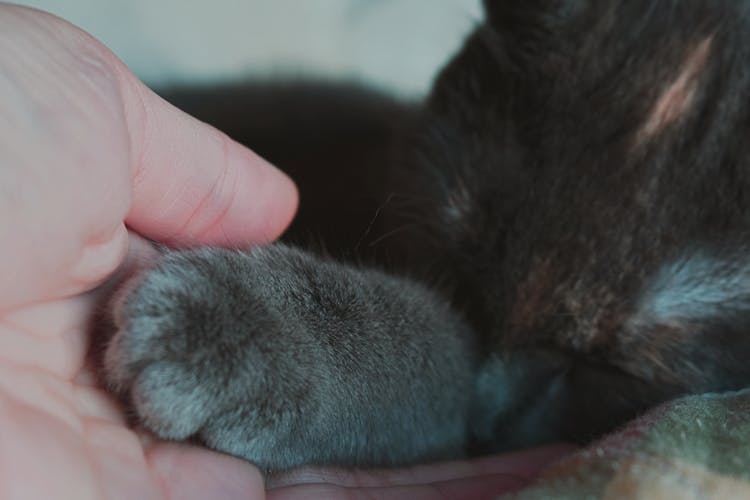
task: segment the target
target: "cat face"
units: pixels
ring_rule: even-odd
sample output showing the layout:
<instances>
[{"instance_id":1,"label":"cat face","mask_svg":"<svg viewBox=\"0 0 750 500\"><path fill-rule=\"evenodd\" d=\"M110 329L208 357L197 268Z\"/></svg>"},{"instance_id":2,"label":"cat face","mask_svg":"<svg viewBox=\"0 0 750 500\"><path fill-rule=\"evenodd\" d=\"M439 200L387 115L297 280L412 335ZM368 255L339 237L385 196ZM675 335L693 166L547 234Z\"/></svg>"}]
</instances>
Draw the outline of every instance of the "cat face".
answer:
<instances>
[{"instance_id":1,"label":"cat face","mask_svg":"<svg viewBox=\"0 0 750 500\"><path fill-rule=\"evenodd\" d=\"M497 352L555 351L562 354L562 372L577 367L551 399L570 398L584 390L601 396L607 385L621 388L623 413L687 390L716 390L747 384L750 374L737 353L750 351L743 329L749 318L746 298L750 283L744 279L744 238L748 225L748 181L745 139L748 132L748 3L721 1L485 1L487 19L437 79L414 148L413 184L436 195L422 208L434 240L444 249L439 266L452 274L456 283L455 299ZM567 405L587 406L581 399Z\"/></svg>"}]
</instances>

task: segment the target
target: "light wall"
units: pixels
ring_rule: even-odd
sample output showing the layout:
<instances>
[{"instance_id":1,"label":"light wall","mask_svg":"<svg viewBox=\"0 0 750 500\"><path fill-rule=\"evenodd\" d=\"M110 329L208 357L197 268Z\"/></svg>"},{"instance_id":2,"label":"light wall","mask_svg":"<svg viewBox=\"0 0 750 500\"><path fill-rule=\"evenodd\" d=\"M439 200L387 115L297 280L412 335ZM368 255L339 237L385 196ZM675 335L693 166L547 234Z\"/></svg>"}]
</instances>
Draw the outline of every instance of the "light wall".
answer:
<instances>
[{"instance_id":1,"label":"light wall","mask_svg":"<svg viewBox=\"0 0 750 500\"><path fill-rule=\"evenodd\" d=\"M52 12L80 26L104 42L142 78L151 84L180 81L200 81L244 77L318 75L353 78L408 95L417 95L425 91L436 71L458 46L468 30L480 21L479 0L215 0L209 1L173 0L20 0L25 4Z\"/></svg>"}]
</instances>

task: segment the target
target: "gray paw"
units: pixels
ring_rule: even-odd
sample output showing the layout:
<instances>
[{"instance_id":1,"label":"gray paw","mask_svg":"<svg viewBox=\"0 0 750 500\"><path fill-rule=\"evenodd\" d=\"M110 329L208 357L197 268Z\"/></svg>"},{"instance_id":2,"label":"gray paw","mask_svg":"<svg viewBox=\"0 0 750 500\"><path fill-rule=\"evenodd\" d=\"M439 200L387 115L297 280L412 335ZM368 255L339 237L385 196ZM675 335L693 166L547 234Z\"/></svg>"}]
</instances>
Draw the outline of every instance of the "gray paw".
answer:
<instances>
[{"instance_id":1,"label":"gray paw","mask_svg":"<svg viewBox=\"0 0 750 500\"><path fill-rule=\"evenodd\" d=\"M168 253L151 269L126 282L110 305L117 330L106 352L105 366L109 383L131 400L138 418L160 437L171 439L198 438L212 448L251 460L265 469L285 469L307 463L350 465L390 465L455 456L463 446L473 356L470 351L469 331L442 301L417 285L372 271L351 268L278 244L244 253L214 249Z\"/></svg>"},{"instance_id":2,"label":"gray paw","mask_svg":"<svg viewBox=\"0 0 750 500\"><path fill-rule=\"evenodd\" d=\"M109 383L129 399L140 420L160 437L171 439L184 439L194 435L210 440L216 432L215 423L223 419L222 435L232 433L223 416L253 402L254 376L263 377L262 362L252 359L257 352L249 344L277 331L271 313L257 300L253 300L231 265L231 257L239 254L221 249L166 254L154 268L132 278L124 284L111 303L113 321L117 330L106 351L105 368Z\"/></svg>"}]
</instances>

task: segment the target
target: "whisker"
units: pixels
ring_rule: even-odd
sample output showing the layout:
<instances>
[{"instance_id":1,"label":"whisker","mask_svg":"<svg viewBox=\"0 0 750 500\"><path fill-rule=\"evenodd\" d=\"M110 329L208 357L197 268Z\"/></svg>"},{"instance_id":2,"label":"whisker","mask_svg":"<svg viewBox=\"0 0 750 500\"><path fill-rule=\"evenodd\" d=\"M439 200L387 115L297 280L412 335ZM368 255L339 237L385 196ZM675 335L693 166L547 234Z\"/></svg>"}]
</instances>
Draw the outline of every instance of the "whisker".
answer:
<instances>
[{"instance_id":1,"label":"whisker","mask_svg":"<svg viewBox=\"0 0 750 500\"><path fill-rule=\"evenodd\" d=\"M391 193L381 205L377 209L373 217L366 228L362 235L359 239L355 245L354 250L356 252L359 250L363 241L370 233L375 223L380 216L385 207L394 199L395 193Z\"/></svg>"},{"instance_id":2,"label":"whisker","mask_svg":"<svg viewBox=\"0 0 750 500\"><path fill-rule=\"evenodd\" d=\"M386 239L395 235L405 230L418 226L417 222L413 223L405 224L394 229L382 235L368 245L372 247L380 243Z\"/></svg>"}]
</instances>

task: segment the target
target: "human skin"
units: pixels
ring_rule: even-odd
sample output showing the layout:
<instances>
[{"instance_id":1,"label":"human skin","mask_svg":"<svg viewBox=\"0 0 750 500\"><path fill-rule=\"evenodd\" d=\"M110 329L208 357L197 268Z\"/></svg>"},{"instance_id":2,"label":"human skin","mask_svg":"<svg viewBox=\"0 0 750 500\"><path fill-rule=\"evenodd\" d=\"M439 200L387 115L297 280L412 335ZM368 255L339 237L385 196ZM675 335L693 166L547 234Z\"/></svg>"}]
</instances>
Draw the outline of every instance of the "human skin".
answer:
<instances>
[{"instance_id":1,"label":"human skin","mask_svg":"<svg viewBox=\"0 0 750 500\"><path fill-rule=\"evenodd\" d=\"M516 455L387 472L354 473L308 469L279 478L266 494L260 472L247 462L196 447L154 440L130 430L116 401L99 385L87 363L87 323L97 298L96 288L131 256L147 247L137 234L178 246L202 245L245 246L271 241L284 230L296 210L297 194L291 181L257 156L218 131L182 113L153 94L105 47L67 22L33 9L0 4L0 287L0 499L53 498L83 500L91 499L330 498L477 498L520 486L550 461L567 451L567 447L554 447Z\"/></svg>"}]
</instances>

